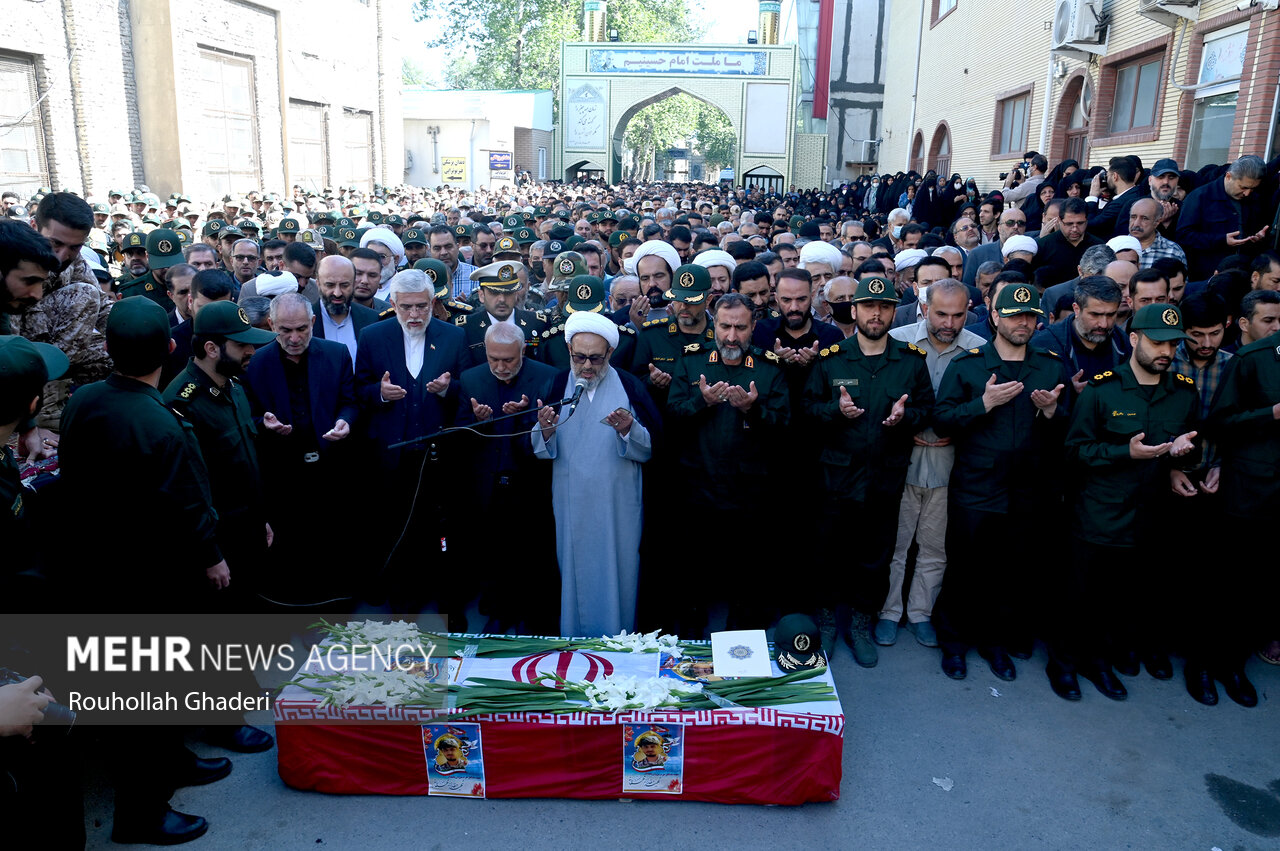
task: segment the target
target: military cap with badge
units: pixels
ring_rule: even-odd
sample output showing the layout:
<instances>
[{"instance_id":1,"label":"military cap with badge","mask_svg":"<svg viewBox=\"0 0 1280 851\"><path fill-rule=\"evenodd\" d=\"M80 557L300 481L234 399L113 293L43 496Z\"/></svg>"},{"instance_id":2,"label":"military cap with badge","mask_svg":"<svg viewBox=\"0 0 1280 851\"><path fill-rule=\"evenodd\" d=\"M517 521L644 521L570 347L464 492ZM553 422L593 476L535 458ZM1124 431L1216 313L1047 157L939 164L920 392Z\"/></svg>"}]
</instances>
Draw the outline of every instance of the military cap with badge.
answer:
<instances>
[{"instance_id":1,"label":"military cap with badge","mask_svg":"<svg viewBox=\"0 0 1280 851\"><path fill-rule=\"evenodd\" d=\"M1024 284L1004 286L997 296L994 308L998 315L1006 317L1027 313L1032 313L1043 316L1044 312L1040 306L1041 298L1039 292L1034 287Z\"/></svg>"},{"instance_id":2,"label":"military cap with badge","mask_svg":"<svg viewBox=\"0 0 1280 851\"><path fill-rule=\"evenodd\" d=\"M1144 306L1135 313L1130 321L1128 328L1129 332L1139 332L1151 340L1159 342L1177 341L1187 339L1183 326L1182 316L1178 308L1166 303L1158 303Z\"/></svg>"},{"instance_id":3,"label":"military cap with badge","mask_svg":"<svg viewBox=\"0 0 1280 851\"><path fill-rule=\"evenodd\" d=\"M677 301L689 304L705 304L710 296L711 286L710 274L706 268L692 264L684 264L674 271L672 288L664 293L664 297L669 301Z\"/></svg>"},{"instance_id":4,"label":"military cap with badge","mask_svg":"<svg viewBox=\"0 0 1280 851\"><path fill-rule=\"evenodd\" d=\"M877 276L869 276L858 281L851 301L855 303L873 301L879 301L896 303L900 301L893 283L886 278Z\"/></svg>"},{"instance_id":5,"label":"military cap with badge","mask_svg":"<svg viewBox=\"0 0 1280 851\"><path fill-rule=\"evenodd\" d=\"M481 287L495 292L510 293L518 291L522 285L518 278L519 264L511 261L497 261L475 270L470 274L470 280L479 283Z\"/></svg>"},{"instance_id":6,"label":"military cap with badge","mask_svg":"<svg viewBox=\"0 0 1280 851\"><path fill-rule=\"evenodd\" d=\"M444 307L450 320L456 321L460 317L464 318L475 310L470 304L459 302L451 298L452 277L449 271L443 262L433 258L424 258L414 263L413 268L423 272L432 283L435 303ZM394 317L394 307L385 312L385 318Z\"/></svg>"},{"instance_id":7,"label":"military cap with badge","mask_svg":"<svg viewBox=\"0 0 1280 851\"><path fill-rule=\"evenodd\" d=\"M231 301L217 301L204 306L194 317L192 328L194 334L206 336L217 336L243 344L258 346L266 345L277 338L273 332L257 328L252 325L244 308Z\"/></svg>"},{"instance_id":8,"label":"military cap with badge","mask_svg":"<svg viewBox=\"0 0 1280 851\"><path fill-rule=\"evenodd\" d=\"M520 259L521 256L518 244L515 239L510 236L502 236L496 241L493 256L496 259Z\"/></svg>"},{"instance_id":9,"label":"military cap with badge","mask_svg":"<svg viewBox=\"0 0 1280 851\"><path fill-rule=\"evenodd\" d=\"M402 244L406 246L411 244L428 245L426 235L421 230L414 228L408 228L401 235Z\"/></svg>"}]
</instances>

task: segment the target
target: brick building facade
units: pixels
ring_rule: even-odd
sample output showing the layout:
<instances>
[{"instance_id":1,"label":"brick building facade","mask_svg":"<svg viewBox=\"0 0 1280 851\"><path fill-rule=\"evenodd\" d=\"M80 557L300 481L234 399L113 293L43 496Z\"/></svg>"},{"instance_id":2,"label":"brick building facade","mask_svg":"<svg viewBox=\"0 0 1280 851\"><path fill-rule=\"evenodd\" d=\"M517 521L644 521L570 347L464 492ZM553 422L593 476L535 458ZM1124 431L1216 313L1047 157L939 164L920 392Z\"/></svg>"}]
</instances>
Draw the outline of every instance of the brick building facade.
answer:
<instances>
[{"instance_id":1,"label":"brick building facade","mask_svg":"<svg viewBox=\"0 0 1280 851\"><path fill-rule=\"evenodd\" d=\"M396 184L404 180L403 127L400 108L401 34L409 17L406 0L309 0L305 4L271 0L64 0L56 4L11 0L0 20L0 188L30 191L42 185L94 195L145 184L161 196L175 191L202 197L261 188L281 192L296 182L312 189L332 185Z\"/></svg>"},{"instance_id":2,"label":"brick building facade","mask_svg":"<svg viewBox=\"0 0 1280 851\"><path fill-rule=\"evenodd\" d=\"M1277 87L1280 83L1280 13L1256 5L1240 10L1233 0L1094 0L1093 7L1106 19L1105 36L1096 43L1055 50L1055 17L1080 7L1089 31L1095 21L1085 0L1044 0L1014 18L990 0L932 0L922 8L917 4L893 4L888 52L897 57L898 72L888 78L883 142L878 165L881 172L931 168L975 177L984 189L999 185L998 173L1008 171L1027 149L1039 150L1053 163L1071 157L1086 165L1103 165L1114 155L1136 153L1147 167L1161 157L1174 157L1184 169L1230 161L1244 154L1276 156Z\"/></svg>"}]
</instances>

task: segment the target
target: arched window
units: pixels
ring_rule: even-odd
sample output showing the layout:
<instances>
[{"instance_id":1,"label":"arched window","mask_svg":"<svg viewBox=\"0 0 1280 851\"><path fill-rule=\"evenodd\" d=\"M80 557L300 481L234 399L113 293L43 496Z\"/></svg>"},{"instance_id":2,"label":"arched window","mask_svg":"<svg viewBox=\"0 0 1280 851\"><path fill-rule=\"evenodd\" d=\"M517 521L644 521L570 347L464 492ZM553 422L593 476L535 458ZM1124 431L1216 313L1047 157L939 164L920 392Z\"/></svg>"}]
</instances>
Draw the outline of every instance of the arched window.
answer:
<instances>
[{"instance_id":1,"label":"arched window","mask_svg":"<svg viewBox=\"0 0 1280 851\"><path fill-rule=\"evenodd\" d=\"M917 130L913 141L909 166L909 171L914 171L918 173L924 173L923 157L924 151L924 145L923 134Z\"/></svg>"},{"instance_id":2,"label":"arched window","mask_svg":"<svg viewBox=\"0 0 1280 851\"><path fill-rule=\"evenodd\" d=\"M934 169L939 177L948 177L951 172L951 146L949 128L946 122L941 122L936 129L930 145L929 158L930 167Z\"/></svg>"}]
</instances>

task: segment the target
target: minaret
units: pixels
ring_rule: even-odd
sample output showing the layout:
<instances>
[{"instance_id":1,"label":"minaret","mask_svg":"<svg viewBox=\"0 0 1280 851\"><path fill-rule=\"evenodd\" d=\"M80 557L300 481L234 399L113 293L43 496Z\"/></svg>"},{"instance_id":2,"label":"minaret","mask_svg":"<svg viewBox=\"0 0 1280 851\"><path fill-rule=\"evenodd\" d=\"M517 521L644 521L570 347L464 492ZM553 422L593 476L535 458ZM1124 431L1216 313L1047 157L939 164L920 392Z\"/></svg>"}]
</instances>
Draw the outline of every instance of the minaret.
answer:
<instances>
[{"instance_id":1,"label":"minaret","mask_svg":"<svg viewBox=\"0 0 1280 851\"><path fill-rule=\"evenodd\" d=\"M583 39L587 42L603 42L607 40L606 25L607 0L584 0L584 30Z\"/></svg>"},{"instance_id":2,"label":"minaret","mask_svg":"<svg viewBox=\"0 0 1280 851\"><path fill-rule=\"evenodd\" d=\"M781 5L780 0L759 0L759 18L757 38L760 45L778 45L779 34Z\"/></svg>"}]
</instances>

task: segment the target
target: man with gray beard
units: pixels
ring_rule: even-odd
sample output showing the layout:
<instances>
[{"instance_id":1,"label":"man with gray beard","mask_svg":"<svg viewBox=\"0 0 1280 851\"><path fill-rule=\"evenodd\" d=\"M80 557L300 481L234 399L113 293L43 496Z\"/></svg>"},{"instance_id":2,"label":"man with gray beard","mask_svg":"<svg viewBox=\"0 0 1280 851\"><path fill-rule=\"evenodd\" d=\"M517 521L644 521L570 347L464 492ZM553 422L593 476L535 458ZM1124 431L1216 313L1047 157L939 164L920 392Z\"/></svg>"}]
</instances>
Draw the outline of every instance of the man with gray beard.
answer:
<instances>
[{"instance_id":1,"label":"man with gray beard","mask_svg":"<svg viewBox=\"0 0 1280 851\"><path fill-rule=\"evenodd\" d=\"M353 303L355 278L355 269L352 261L339 255L325 256L318 264L317 283L321 297L312 305L315 316L313 331L315 337L342 343L347 347L354 363L358 350L357 339L364 328L378 320L377 312L365 306Z\"/></svg>"},{"instance_id":2,"label":"man with gray beard","mask_svg":"<svg viewBox=\"0 0 1280 851\"><path fill-rule=\"evenodd\" d=\"M355 374L356 394L368 426L364 433L375 460L374 480L382 500L384 528L392 531L386 542L388 556L402 531L413 525L413 538L430 544L413 548L414 563L399 569L391 563L383 577L389 591L398 592L393 601L397 611L418 611L430 598L429 576L442 565L448 542L441 534L447 527L443 516L445 488L431 486L446 480L447 446L427 439L406 447L392 448L402 441L434 435L453 422L458 396L455 380L467 367L465 335L461 328L433 319L434 287L424 271L405 269L391 279L389 291L397 322L382 321L367 326L359 337ZM421 486L423 496L411 518L409 513ZM435 461L428 472L428 458Z\"/></svg>"},{"instance_id":3,"label":"man with gray beard","mask_svg":"<svg viewBox=\"0 0 1280 851\"><path fill-rule=\"evenodd\" d=\"M500 321L489 326L484 335L485 362L462 372L456 423L486 435L505 435L508 439L482 438L470 432L458 435L463 492L457 495L480 517L519 517L525 529L551 529L549 468L535 460L527 437L520 438L536 426L537 400L550 398L550 385L559 370L524 356L525 338L519 327ZM518 625L521 634L549 634L558 629L559 582L549 535L533 535L490 541L489 568L480 579L480 612L488 617L484 632L501 634Z\"/></svg>"},{"instance_id":4,"label":"man with gray beard","mask_svg":"<svg viewBox=\"0 0 1280 851\"><path fill-rule=\"evenodd\" d=\"M713 305L714 345L690 345L676 366L668 402L669 417L683 422L677 482L691 511L710 529L730 529L741 523L741 518L769 502L773 468L770 460L778 458L776 449L790 418L789 390L776 355L750 344L755 324L753 302L740 292L723 294ZM727 589L729 629L761 627L777 618L769 599L750 583L735 582L723 554L723 541L718 535L699 536L695 544L704 550L690 561L703 566L725 565L723 575L705 575L672 600L671 613L678 634L699 638L705 633L713 589ZM753 546L760 564L776 564L774 536L757 536Z\"/></svg>"},{"instance_id":5,"label":"man with gray beard","mask_svg":"<svg viewBox=\"0 0 1280 851\"><path fill-rule=\"evenodd\" d=\"M653 431L659 427L659 415L639 379L610 367L609 358L619 341L618 325L601 314L582 311L571 314L564 327L572 368L553 381L550 401L578 395L577 404L558 407L537 399L539 428L532 433L532 447L537 457L552 461L552 506L555 518L557 557L561 579L560 635L614 634L635 628L642 520L642 465L652 457Z\"/></svg>"},{"instance_id":6,"label":"man with gray beard","mask_svg":"<svg viewBox=\"0 0 1280 851\"><path fill-rule=\"evenodd\" d=\"M1112 279L1103 275L1092 275L1078 279L1074 291L1073 316L1036 333L1031 342L1033 347L1055 353L1063 363L1076 394L1082 392L1090 376L1107 372L1127 361L1132 350L1128 340L1116 326L1122 298L1121 288Z\"/></svg>"}]
</instances>

